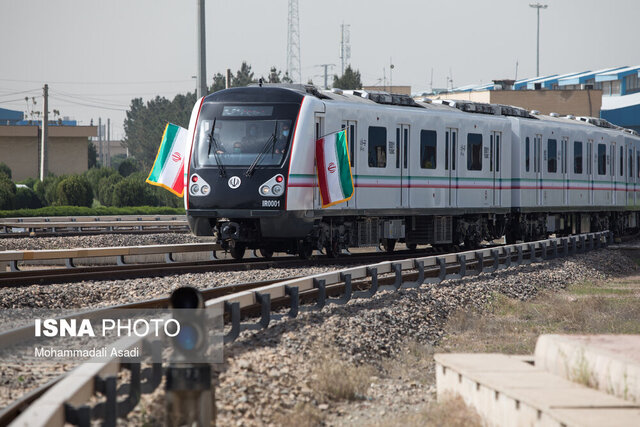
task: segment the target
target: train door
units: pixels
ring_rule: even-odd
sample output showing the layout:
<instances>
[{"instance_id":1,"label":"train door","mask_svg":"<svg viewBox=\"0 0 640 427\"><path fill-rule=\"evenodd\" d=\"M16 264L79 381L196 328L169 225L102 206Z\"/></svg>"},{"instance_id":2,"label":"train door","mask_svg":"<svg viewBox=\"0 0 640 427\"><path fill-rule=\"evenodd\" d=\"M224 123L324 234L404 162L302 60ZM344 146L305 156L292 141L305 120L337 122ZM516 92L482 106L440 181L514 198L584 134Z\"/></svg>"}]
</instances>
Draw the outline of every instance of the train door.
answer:
<instances>
[{"instance_id":1,"label":"train door","mask_svg":"<svg viewBox=\"0 0 640 427\"><path fill-rule=\"evenodd\" d=\"M634 188L633 184L634 180L634 170L633 166L634 158L632 144L628 142L626 151L627 155L627 160L626 189L626 196L627 194L626 204L629 206L633 206L634 202Z\"/></svg>"},{"instance_id":2,"label":"train door","mask_svg":"<svg viewBox=\"0 0 640 427\"><path fill-rule=\"evenodd\" d=\"M569 192L568 169L568 160L569 156L568 151L568 137L563 137L561 144L561 171L563 183L563 201L566 206L569 202Z\"/></svg>"},{"instance_id":3,"label":"train door","mask_svg":"<svg viewBox=\"0 0 640 427\"><path fill-rule=\"evenodd\" d=\"M593 154L593 140L589 139L587 143L587 163L586 161L587 169L588 190L589 196L589 205L593 205L594 201L594 187L593 166L595 161Z\"/></svg>"},{"instance_id":4,"label":"train door","mask_svg":"<svg viewBox=\"0 0 640 427\"><path fill-rule=\"evenodd\" d=\"M447 128L445 134L445 170L448 177L448 194L447 198L448 202L447 207L457 207L457 169L458 165L456 164L457 146L457 140L458 130L454 128Z\"/></svg>"},{"instance_id":5,"label":"train door","mask_svg":"<svg viewBox=\"0 0 640 427\"><path fill-rule=\"evenodd\" d=\"M355 186L355 183L357 172L356 166L357 164L355 157L356 153L357 139L357 122L350 120L346 120L342 122L342 129L347 129L347 142L348 146L351 171ZM356 208L356 203L357 193L354 187L354 193L352 198L346 204L347 208L354 209Z\"/></svg>"},{"instance_id":6,"label":"train door","mask_svg":"<svg viewBox=\"0 0 640 427\"><path fill-rule=\"evenodd\" d=\"M410 125L404 124L399 124L396 128L396 168L399 169L400 185L400 207L409 207L409 169Z\"/></svg>"},{"instance_id":7,"label":"train door","mask_svg":"<svg viewBox=\"0 0 640 427\"><path fill-rule=\"evenodd\" d=\"M317 113L315 115L314 142L321 138L324 134L324 115ZM314 208L320 208L322 204L320 195L319 190L319 186L317 180L317 174L314 170ZM313 145L315 151L315 142ZM314 163L315 161L315 154L314 156Z\"/></svg>"},{"instance_id":8,"label":"train door","mask_svg":"<svg viewBox=\"0 0 640 427\"><path fill-rule=\"evenodd\" d=\"M490 137L490 152L489 165L493 183L493 189L492 206L500 206L501 204L502 187L501 180L501 169L500 165L501 159L501 132L492 131Z\"/></svg>"},{"instance_id":9,"label":"train door","mask_svg":"<svg viewBox=\"0 0 640 427\"><path fill-rule=\"evenodd\" d=\"M536 185L536 202L538 206L543 204L542 174L542 161L543 163L542 154L542 134L537 134L534 139L534 169Z\"/></svg>"},{"instance_id":10,"label":"train door","mask_svg":"<svg viewBox=\"0 0 640 427\"><path fill-rule=\"evenodd\" d=\"M610 145L610 166L611 188L612 188L611 193L611 204L614 205L616 204L616 195L617 191L616 184L616 173L615 175L616 169L616 143L612 141Z\"/></svg>"}]
</instances>

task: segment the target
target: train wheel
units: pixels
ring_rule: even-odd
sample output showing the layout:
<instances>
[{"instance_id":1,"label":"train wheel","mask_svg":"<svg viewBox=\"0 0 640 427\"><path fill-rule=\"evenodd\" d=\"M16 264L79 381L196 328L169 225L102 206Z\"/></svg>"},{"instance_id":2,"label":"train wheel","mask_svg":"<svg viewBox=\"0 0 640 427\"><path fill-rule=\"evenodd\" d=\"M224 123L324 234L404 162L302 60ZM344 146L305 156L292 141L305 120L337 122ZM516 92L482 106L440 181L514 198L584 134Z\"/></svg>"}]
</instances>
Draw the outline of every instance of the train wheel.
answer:
<instances>
[{"instance_id":1,"label":"train wheel","mask_svg":"<svg viewBox=\"0 0 640 427\"><path fill-rule=\"evenodd\" d=\"M274 251L273 250L265 249L261 249L259 250L262 257L268 260L272 258L273 256Z\"/></svg>"},{"instance_id":2,"label":"train wheel","mask_svg":"<svg viewBox=\"0 0 640 427\"><path fill-rule=\"evenodd\" d=\"M415 243L408 243L410 244L406 244L407 248L412 251L415 251L417 248L417 244Z\"/></svg>"},{"instance_id":3,"label":"train wheel","mask_svg":"<svg viewBox=\"0 0 640 427\"><path fill-rule=\"evenodd\" d=\"M313 251L313 247L308 243L302 243L299 248L298 251L298 255L300 259L307 260L311 258Z\"/></svg>"},{"instance_id":4,"label":"train wheel","mask_svg":"<svg viewBox=\"0 0 640 427\"><path fill-rule=\"evenodd\" d=\"M328 244L325 248L326 253L329 258L336 258L339 256L340 252L339 245L337 240L333 240L330 244Z\"/></svg>"},{"instance_id":5,"label":"train wheel","mask_svg":"<svg viewBox=\"0 0 640 427\"><path fill-rule=\"evenodd\" d=\"M396 239L383 239L382 242L383 249L387 252L390 253L394 252L396 241Z\"/></svg>"},{"instance_id":6,"label":"train wheel","mask_svg":"<svg viewBox=\"0 0 640 427\"><path fill-rule=\"evenodd\" d=\"M243 258L245 253L246 247L246 245L240 243L236 243L234 246L230 247L230 253L233 258L237 260L239 260Z\"/></svg>"}]
</instances>

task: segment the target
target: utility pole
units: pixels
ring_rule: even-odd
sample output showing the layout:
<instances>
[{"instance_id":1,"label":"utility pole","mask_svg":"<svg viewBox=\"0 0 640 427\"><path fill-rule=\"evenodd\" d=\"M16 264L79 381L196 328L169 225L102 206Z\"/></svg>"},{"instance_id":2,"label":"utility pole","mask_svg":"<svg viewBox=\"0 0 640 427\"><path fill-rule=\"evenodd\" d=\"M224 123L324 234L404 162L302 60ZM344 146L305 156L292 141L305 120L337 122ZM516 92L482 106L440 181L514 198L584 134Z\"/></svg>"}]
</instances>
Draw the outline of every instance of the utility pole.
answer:
<instances>
[{"instance_id":1,"label":"utility pole","mask_svg":"<svg viewBox=\"0 0 640 427\"><path fill-rule=\"evenodd\" d=\"M333 67L336 65L334 64L320 64L316 66L319 67L323 67L324 69L324 88L325 90L328 89L328 67Z\"/></svg>"},{"instance_id":2,"label":"utility pole","mask_svg":"<svg viewBox=\"0 0 640 427\"><path fill-rule=\"evenodd\" d=\"M103 151L102 136L102 126L101 117L99 117L98 124L98 136L99 152L99 156L100 162L103 167L105 166L104 161Z\"/></svg>"},{"instance_id":3,"label":"utility pole","mask_svg":"<svg viewBox=\"0 0 640 427\"><path fill-rule=\"evenodd\" d=\"M538 77L540 76L539 67L539 58L540 26L540 9L545 9L549 6L538 3L534 4L529 4L529 6L536 9L537 13L537 47L536 52L537 50L536 59L536 76Z\"/></svg>"},{"instance_id":4,"label":"utility pole","mask_svg":"<svg viewBox=\"0 0 640 427\"><path fill-rule=\"evenodd\" d=\"M111 127L110 122L110 118L108 118L107 121L107 134L106 145L107 157L106 161L107 167L111 167L110 145L111 137L110 133Z\"/></svg>"},{"instance_id":5,"label":"utility pole","mask_svg":"<svg viewBox=\"0 0 640 427\"><path fill-rule=\"evenodd\" d=\"M42 129L41 138L42 136L41 145L40 172L40 180L43 181L47 174L48 170L48 164L47 166L48 158L47 154L48 148L48 84L45 84L43 90L44 103L43 112Z\"/></svg>"},{"instance_id":6,"label":"utility pole","mask_svg":"<svg viewBox=\"0 0 640 427\"><path fill-rule=\"evenodd\" d=\"M394 66L392 62L392 60L390 57L390 65L389 70L390 68L389 79L390 82L389 87L389 93L392 93L393 89L392 80L392 72L394 68Z\"/></svg>"},{"instance_id":7,"label":"utility pole","mask_svg":"<svg viewBox=\"0 0 640 427\"><path fill-rule=\"evenodd\" d=\"M206 74L206 51L205 28L205 0L198 0L198 17L197 21L198 37L198 63L197 86L197 97L199 98L207 95Z\"/></svg>"}]
</instances>

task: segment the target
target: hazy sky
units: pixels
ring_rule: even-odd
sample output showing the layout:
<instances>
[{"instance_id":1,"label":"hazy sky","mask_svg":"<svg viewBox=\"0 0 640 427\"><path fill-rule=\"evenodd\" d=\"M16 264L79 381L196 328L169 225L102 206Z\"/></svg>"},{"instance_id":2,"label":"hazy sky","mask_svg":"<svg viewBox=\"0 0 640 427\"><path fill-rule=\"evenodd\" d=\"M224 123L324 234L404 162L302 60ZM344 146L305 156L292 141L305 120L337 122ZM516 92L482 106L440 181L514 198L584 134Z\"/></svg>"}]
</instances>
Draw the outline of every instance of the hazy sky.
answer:
<instances>
[{"instance_id":1,"label":"hazy sky","mask_svg":"<svg viewBox=\"0 0 640 427\"><path fill-rule=\"evenodd\" d=\"M36 110L42 106L42 85L47 82L51 90L50 107L85 124L92 119L111 117L114 137L121 138L125 113L132 98L141 97L147 100L157 95L169 97L194 89L197 63L196 21L196 0L0 0L0 107L25 111L24 95L38 96ZM411 85L414 92L429 88L433 68L433 87L445 87L450 71L455 86L488 82L495 78L514 78L518 61L518 78L535 76L536 13L526 0L299 0L302 78L322 85L320 64L333 63L339 67L340 23L349 24L351 33L351 64L362 72L363 84L375 84L383 75L383 69L393 60L393 83ZM640 0L547 0L549 8L541 11L541 74L564 73L640 64L640 24ZM207 73L209 85L213 74L229 68L236 71L244 59L249 62L257 76L268 74L269 66L286 69L287 0L206 0Z\"/></svg>"}]
</instances>

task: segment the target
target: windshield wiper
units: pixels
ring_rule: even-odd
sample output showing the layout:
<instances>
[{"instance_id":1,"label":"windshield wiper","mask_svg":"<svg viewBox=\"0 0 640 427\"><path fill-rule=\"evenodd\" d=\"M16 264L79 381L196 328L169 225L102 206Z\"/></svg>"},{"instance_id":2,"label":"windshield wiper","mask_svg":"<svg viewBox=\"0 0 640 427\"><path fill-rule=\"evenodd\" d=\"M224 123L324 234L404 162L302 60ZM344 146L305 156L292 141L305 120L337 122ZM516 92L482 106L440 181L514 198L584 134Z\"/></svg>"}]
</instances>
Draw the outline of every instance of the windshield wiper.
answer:
<instances>
[{"instance_id":1,"label":"windshield wiper","mask_svg":"<svg viewBox=\"0 0 640 427\"><path fill-rule=\"evenodd\" d=\"M263 157L268 151L271 145L273 151L274 147L275 149L275 144L277 140L276 131L277 133L277 121L276 121L273 134L271 135L254 161L249 167L245 173L245 176L250 177L253 173L260 161Z\"/></svg>"},{"instance_id":2,"label":"windshield wiper","mask_svg":"<svg viewBox=\"0 0 640 427\"><path fill-rule=\"evenodd\" d=\"M214 136L215 125L217 118L213 121L211 132L210 131L209 139L208 156L211 156L212 145L214 149L214 156L219 167L219 175L222 177L226 176L226 170L224 165L222 162L221 157L217 151L221 151L220 147L217 141Z\"/></svg>"}]
</instances>

